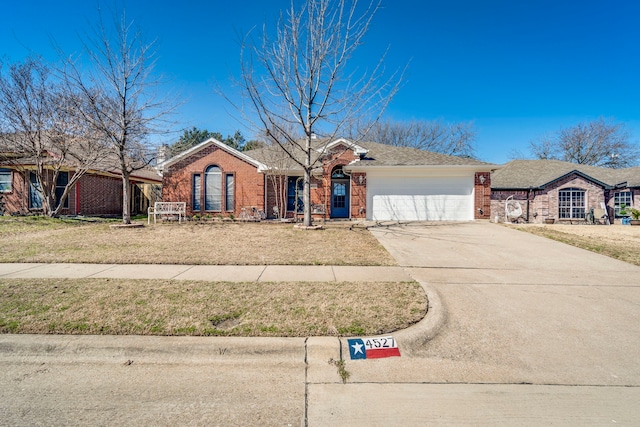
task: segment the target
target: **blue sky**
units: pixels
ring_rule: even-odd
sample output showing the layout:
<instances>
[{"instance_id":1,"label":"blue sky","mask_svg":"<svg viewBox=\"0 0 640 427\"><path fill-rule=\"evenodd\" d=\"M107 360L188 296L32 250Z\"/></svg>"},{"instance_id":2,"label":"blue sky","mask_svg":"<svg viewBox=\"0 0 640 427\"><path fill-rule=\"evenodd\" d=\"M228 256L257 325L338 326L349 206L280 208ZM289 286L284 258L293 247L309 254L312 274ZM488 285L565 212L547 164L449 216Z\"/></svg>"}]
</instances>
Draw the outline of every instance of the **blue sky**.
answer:
<instances>
[{"instance_id":1,"label":"blue sky","mask_svg":"<svg viewBox=\"0 0 640 427\"><path fill-rule=\"evenodd\" d=\"M497 163L507 162L513 150L527 151L529 140L600 116L613 118L627 125L636 144L640 138L640 2L625 0L611 2L599 1L439 0L383 0L383 8L375 17L372 28L358 54L364 65L374 64L388 46L387 67L393 70L410 62L402 88L387 110L386 117L399 120L422 119L441 119L445 121L473 121L478 132L476 147L480 160ZM186 101L174 118L182 128L194 126L229 135L238 129L251 136L232 116L232 108L212 90L214 81L233 94L230 76L238 76L239 38L255 26L274 22L280 9L286 8L290 0L180 0L131 0L125 3L128 17L143 29L148 39L158 39L158 60L156 68L167 80L165 88L184 97ZM31 51L53 60L52 38L67 52L80 51L79 37L97 22L97 1L85 0L0 0L0 54L11 62L23 60ZM102 1L103 8L112 8L113 2Z\"/></svg>"}]
</instances>

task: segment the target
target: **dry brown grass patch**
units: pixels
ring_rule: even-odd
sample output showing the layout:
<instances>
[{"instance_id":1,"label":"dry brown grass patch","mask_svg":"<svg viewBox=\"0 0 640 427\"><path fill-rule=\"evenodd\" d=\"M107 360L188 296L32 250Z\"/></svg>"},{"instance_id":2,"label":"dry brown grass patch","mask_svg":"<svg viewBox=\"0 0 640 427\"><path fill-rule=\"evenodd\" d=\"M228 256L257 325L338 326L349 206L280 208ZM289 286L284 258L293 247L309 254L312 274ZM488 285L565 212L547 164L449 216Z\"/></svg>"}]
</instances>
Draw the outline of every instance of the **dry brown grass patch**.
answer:
<instances>
[{"instance_id":1,"label":"dry brown grass patch","mask_svg":"<svg viewBox=\"0 0 640 427\"><path fill-rule=\"evenodd\" d=\"M385 333L404 328L421 319L426 313L426 297L420 286L415 282L393 283L315 283L236 283L158 280L62 279L33 280L5 279L0 282L0 333L111 334L261 336L365 335Z\"/></svg>"},{"instance_id":2,"label":"dry brown grass patch","mask_svg":"<svg viewBox=\"0 0 640 427\"><path fill-rule=\"evenodd\" d=\"M636 265L640 265L640 227L616 224L608 226L602 225L571 225L555 224L551 225L539 224L522 224L513 227L521 230L568 244Z\"/></svg>"},{"instance_id":3,"label":"dry brown grass patch","mask_svg":"<svg viewBox=\"0 0 640 427\"><path fill-rule=\"evenodd\" d=\"M227 265L395 265L393 258L366 229L341 226L328 226L321 230L297 230L290 224L208 222L181 224L162 224L136 229L111 229L106 222L94 223L64 222L59 220L16 218L0 218L0 262L120 263L193 264Z\"/></svg>"}]
</instances>

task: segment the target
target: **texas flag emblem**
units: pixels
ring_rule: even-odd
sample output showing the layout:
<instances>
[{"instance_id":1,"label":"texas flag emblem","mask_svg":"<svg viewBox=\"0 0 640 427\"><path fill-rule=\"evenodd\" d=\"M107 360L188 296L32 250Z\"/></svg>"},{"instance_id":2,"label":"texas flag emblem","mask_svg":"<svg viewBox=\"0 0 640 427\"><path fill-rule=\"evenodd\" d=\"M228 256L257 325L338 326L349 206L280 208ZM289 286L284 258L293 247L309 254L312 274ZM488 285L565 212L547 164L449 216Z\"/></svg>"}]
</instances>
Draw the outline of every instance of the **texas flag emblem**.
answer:
<instances>
[{"instance_id":1,"label":"texas flag emblem","mask_svg":"<svg viewBox=\"0 0 640 427\"><path fill-rule=\"evenodd\" d=\"M363 338L347 339L351 360L360 359L384 358L387 357L400 356L400 353L396 343L392 336L387 337L367 338Z\"/></svg>"}]
</instances>

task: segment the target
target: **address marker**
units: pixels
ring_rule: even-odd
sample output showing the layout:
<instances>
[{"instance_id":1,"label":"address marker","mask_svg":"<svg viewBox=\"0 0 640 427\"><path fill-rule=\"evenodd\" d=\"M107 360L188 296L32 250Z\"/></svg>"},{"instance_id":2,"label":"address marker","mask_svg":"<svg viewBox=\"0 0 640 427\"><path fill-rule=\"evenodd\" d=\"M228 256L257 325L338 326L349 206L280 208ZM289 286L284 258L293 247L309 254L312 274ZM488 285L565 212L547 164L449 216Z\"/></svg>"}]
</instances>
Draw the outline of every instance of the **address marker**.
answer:
<instances>
[{"instance_id":1,"label":"address marker","mask_svg":"<svg viewBox=\"0 0 640 427\"><path fill-rule=\"evenodd\" d=\"M362 359L368 359L392 357L400 355L399 349L395 340L391 335L387 337L361 338L348 339L349 352L351 360Z\"/></svg>"}]
</instances>

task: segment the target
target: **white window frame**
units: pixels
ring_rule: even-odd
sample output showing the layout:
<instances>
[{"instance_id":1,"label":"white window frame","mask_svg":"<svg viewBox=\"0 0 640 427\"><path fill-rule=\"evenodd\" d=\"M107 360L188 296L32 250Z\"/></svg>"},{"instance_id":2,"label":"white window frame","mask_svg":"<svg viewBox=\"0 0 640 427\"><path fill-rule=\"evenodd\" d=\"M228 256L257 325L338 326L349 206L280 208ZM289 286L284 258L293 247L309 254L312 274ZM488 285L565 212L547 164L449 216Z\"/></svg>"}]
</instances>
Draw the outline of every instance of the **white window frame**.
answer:
<instances>
[{"instance_id":1,"label":"white window frame","mask_svg":"<svg viewBox=\"0 0 640 427\"><path fill-rule=\"evenodd\" d=\"M579 188L563 188L558 191L558 218L563 219L578 220L586 218L586 203L587 197L586 190ZM568 193L569 197L567 200L563 200L562 193Z\"/></svg>"},{"instance_id":2,"label":"white window frame","mask_svg":"<svg viewBox=\"0 0 640 427\"><path fill-rule=\"evenodd\" d=\"M235 207L235 174L231 173L225 173L225 210L228 212L233 212Z\"/></svg>"},{"instance_id":3,"label":"white window frame","mask_svg":"<svg viewBox=\"0 0 640 427\"><path fill-rule=\"evenodd\" d=\"M223 201L222 184L223 174L221 168L216 165L210 165L205 169L204 178L204 211L211 212L221 212L223 207Z\"/></svg>"},{"instance_id":4,"label":"white window frame","mask_svg":"<svg viewBox=\"0 0 640 427\"><path fill-rule=\"evenodd\" d=\"M628 207L633 207L633 198L631 190L624 190L622 191L616 191L614 194L614 213L615 217L620 217L619 213L621 209L621 205L624 204ZM621 200L621 195L625 195L625 201Z\"/></svg>"},{"instance_id":5,"label":"white window frame","mask_svg":"<svg viewBox=\"0 0 640 427\"><path fill-rule=\"evenodd\" d=\"M0 193L10 193L12 190L12 184L13 174L11 169L5 168L0 168ZM8 186L4 189L2 189L4 185ZM4 176L8 177L4 180L3 178Z\"/></svg>"}]
</instances>

